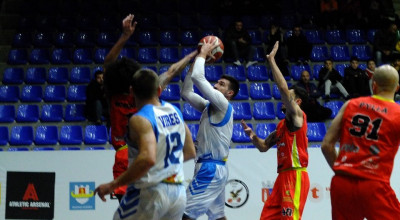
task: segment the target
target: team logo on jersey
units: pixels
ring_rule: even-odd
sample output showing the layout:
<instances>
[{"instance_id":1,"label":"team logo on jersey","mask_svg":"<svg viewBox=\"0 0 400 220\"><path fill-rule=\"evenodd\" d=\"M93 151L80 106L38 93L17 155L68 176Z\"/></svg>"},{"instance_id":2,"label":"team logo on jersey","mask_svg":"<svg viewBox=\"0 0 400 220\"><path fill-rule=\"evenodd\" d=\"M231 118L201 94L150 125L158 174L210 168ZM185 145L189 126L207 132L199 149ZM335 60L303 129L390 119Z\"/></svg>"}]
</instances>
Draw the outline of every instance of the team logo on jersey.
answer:
<instances>
[{"instance_id":1,"label":"team logo on jersey","mask_svg":"<svg viewBox=\"0 0 400 220\"><path fill-rule=\"evenodd\" d=\"M95 183L93 182L70 182L70 210L94 210L95 208L95 199L94 195Z\"/></svg>"},{"instance_id":2,"label":"team logo on jersey","mask_svg":"<svg viewBox=\"0 0 400 220\"><path fill-rule=\"evenodd\" d=\"M225 189L225 196L226 200L225 201L225 205L231 208L239 208L243 206L248 200L249 196L249 190L246 184L243 182L239 180L235 179L232 179L227 182Z\"/></svg>"},{"instance_id":3,"label":"team logo on jersey","mask_svg":"<svg viewBox=\"0 0 400 220\"><path fill-rule=\"evenodd\" d=\"M262 182L262 190L261 188L262 192L260 193L262 193L261 200L262 198L262 203L265 203L270 196L271 196L273 189L273 185L274 185L272 181L268 181L266 182Z\"/></svg>"}]
</instances>

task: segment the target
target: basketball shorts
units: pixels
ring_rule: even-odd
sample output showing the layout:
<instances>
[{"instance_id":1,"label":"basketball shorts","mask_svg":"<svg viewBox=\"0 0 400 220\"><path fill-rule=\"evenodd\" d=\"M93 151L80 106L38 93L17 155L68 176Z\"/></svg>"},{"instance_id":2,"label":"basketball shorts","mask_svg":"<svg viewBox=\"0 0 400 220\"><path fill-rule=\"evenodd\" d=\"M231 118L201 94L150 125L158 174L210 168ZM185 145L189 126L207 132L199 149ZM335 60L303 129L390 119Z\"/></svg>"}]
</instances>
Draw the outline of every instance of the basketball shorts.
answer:
<instances>
[{"instance_id":1,"label":"basketball shorts","mask_svg":"<svg viewBox=\"0 0 400 220\"><path fill-rule=\"evenodd\" d=\"M125 145L117 150L115 154L115 160L113 168L113 175L114 179L115 179L127 170L128 164L128 149L127 145ZM124 195L126 191L127 187L128 186L123 186L116 188L114 191L115 194L120 195Z\"/></svg>"},{"instance_id":2,"label":"basketball shorts","mask_svg":"<svg viewBox=\"0 0 400 220\"><path fill-rule=\"evenodd\" d=\"M359 219L361 220L365 218L373 220L378 220L382 219L389 220L396 220L400 219L400 204L394 192L389 183L379 181L375 180L361 179L343 175L336 175L332 178L331 189L332 219L338 220L347 219Z\"/></svg>"},{"instance_id":3,"label":"basketball shorts","mask_svg":"<svg viewBox=\"0 0 400 220\"><path fill-rule=\"evenodd\" d=\"M290 170L279 173L273 188L271 195L267 200L264 205L261 215L260 220L266 220L275 219L300 220L307 198L310 185L308 174L305 168L304 169Z\"/></svg>"},{"instance_id":4,"label":"basketball shorts","mask_svg":"<svg viewBox=\"0 0 400 220\"><path fill-rule=\"evenodd\" d=\"M184 212L186 201L185 188L183 184L175 184L159 183L158 185L141 189L137 189L132 186L128 187L127 193L123 197L121 202L118 208L114 214L114 220L181 220Z\"/></svg>"},{"instance_id":5,"label":"basketball shorts","mask_svg":"<svg viewBox=\"0 0 400 220\"><path fill-rule=\"evenodd\" d=\"M206 213L210 220L225 217L224 209L225 205L225 187L228 176L228 170L223 161L218 161L200 162L198 161L195 166L194 176L186 191L187 201L185 212L185 214L192 219L196 219Z\"/></svg>"}]
</instances>

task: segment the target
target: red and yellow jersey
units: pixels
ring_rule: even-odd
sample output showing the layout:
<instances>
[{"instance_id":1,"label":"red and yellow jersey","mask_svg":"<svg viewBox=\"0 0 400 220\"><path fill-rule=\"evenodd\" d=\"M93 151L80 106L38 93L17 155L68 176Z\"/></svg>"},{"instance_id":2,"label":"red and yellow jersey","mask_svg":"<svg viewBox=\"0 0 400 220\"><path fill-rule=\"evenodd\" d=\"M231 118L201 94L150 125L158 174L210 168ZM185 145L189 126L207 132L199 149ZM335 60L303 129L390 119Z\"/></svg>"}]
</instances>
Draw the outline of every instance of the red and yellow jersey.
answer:
<instances>
[{"instance_id":1,"label":"red and yellow jersey","mask_svg":"<svg viewBox=\"0 0 400 220\"><path fill-rule=\"evenodd\" d=\"M305 114L303 111L303 126L299 129L294 132L289 131L286 118L282 120L277 124L276 134L278 138L277 147L277 154L278 168L277 166L278 173L288 170L300 168L306 168L308 165L308 153L307 149L308 145L307 130L307 119Z\"/></svg>"},{"instance_id":2,"label":"red and yellow jersey","mask_svg":"<svg viewBox=\"0 0 400 220\"><path fill-rule=\"evenodd\" d=\"M334 164L333 168L335 172L344 173L354 176L369 179L378 180L390 183L390 177L393 167L394 159L400 143L400 110L400 106L392 100L388 100L378 96L372 97L363 97L350 100L343 114L343 118L341 124L340 145L340 149L338 157Z\"/></svg>"},{"instance_id":3,"label":"red and yellow jersey","mask_svg":"<svg viewBox=\"0 0 400 220\"><path fill-rule=\"evenodd\" d=\"M110 102L110 110L111 132L111 141L113 146L116 150L122 146L126 145L124 138L127 131L128 120L131 115L137 112L135 105L134 96L130 94L123 94L119 95L112 95Z\"/></svg>"}]
</instances>

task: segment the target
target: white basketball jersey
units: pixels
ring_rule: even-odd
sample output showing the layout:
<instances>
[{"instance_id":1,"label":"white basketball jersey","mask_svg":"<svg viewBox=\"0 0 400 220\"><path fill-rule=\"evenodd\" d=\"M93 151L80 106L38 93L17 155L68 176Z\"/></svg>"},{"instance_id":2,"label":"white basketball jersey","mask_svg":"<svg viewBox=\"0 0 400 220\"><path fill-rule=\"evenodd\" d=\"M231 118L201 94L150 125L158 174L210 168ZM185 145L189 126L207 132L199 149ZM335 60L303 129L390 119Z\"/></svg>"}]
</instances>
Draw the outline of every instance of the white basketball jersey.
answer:
<instances>
[{"instance_id":1,"label":"white basketball jersey","mask_svg":"<svg viewBox=\"0 0 400 220\"><path fill-rule=\"evenodd\" d=\"M185 142L185 128L182 114L179 109L167 102L162 102L162 106L146 105L134 115L146 118L152 125L157 142L157 152L156 163L148 172L148 173L139 180L133 183L135 188L143 188L157 184L163 181L171 183L182 183L184 179L183 166L183 146ZM129 164L132 164L137 157L139 152L137 148L131 141L127 140L129 152Z\"/></svg>"}]
</instances>

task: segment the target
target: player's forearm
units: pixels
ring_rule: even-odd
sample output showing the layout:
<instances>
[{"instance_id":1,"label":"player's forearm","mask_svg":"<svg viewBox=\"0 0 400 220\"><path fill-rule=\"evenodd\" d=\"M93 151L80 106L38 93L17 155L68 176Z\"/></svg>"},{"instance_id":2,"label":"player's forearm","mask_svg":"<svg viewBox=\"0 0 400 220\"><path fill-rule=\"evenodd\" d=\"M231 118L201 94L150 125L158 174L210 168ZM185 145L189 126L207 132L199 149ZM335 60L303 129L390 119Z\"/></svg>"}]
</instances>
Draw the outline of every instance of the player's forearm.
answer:
<instances>
[{"instance_id":1,"label":"player's forearm","mask_svg":"<svg viewBox=\"0 0 400 220\"><path fill-rule=\"evenodd\" d=\"M328 164L332 169L335 161L336 161L337 157L337 153L334 145L322 142L321 149L324 156Z\"/></svg>"},{"instance_id":2,"label":"player's forearm","mask_svg":"<svg viewBox=\"0 0 400 220\"><path fill-rule=\"evenodd\" d=\"M114 61L117 60L118 57L121 51L125 45L128 40L129 40L130 36L126 35L127 34L122 34L121 36L115 44L111 49L105 58L104 63L105 65Z\"/></svg>"},{"instance_id":3,"label":"player's forearm","mask_svg":"<svg viewBox=\"0 0 400 220\"><path fill-rule=\"evenodd\" d=\"M252 141L253 145L261 152L265 152L269 150L270 146L266 144L266 142L262 139L255 135L254 134Z\"/></svg>"},{"instance_id":4,"label":"player's forearm","mask_svg":"<svg viewBox=\"0 0 400 220\"><path fill-rule=\"evenodd\" d=\"M112 182L113 187L116 188L120 186L128 185L129 184L138 180L142 177L153 167L155 163L155 159L153 158L148 157L139 155L136 159L133 164L131 164L125 172Z\"/></svg>"},{"instance_id":5,"label":"player's forearm","mask_svg":"<svg viewBox=\"0 0 400 220\"><path fill-rule=\"evenodd\" d=\"M279 90L282 91L287 91L288 89L287 83L284 77L276 63L275 59L273 58L269 58L268 60L271 68L274 81L277 85Z\"/></svg>"},{"instance_id":6,"label":"player's forearm","mask_svg":"<svg viewBox=\"0 0 400 220\"><path fill-rule=\"evenodd\" d=\"M196 109L196 110L201 111L205 108L207 102L200 96L193 91L193 83L191 77L192 70L189 70L187 75L186 76L182 87L181 94L182 98L185 100Z\"/></svg>"}]
</instances>

